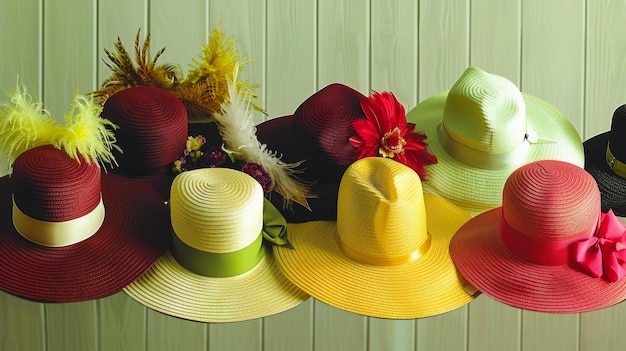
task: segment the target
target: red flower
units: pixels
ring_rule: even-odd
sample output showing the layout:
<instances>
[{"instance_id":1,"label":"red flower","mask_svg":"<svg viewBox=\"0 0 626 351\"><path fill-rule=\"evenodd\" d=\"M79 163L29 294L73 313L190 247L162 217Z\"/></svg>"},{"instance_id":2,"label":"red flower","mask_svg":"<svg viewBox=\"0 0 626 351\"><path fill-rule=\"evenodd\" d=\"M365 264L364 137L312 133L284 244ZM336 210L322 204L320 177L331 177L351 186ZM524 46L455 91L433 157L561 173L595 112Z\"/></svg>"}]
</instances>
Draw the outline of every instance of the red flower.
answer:
<instances>
[{"instance_id":1,"label":"red flower","mask_svg":"<svg viewBox=\"0 0 626 351\"><path fill-rule=\"evenodd\" d=\"M407 122L404 108L391 92L373 92L372 96L361 101L361 106L367 119L356 120L352 125L356 133L349 141L358 151L358 159L366 157L379 156L391 158L408 166L417 172L421 179L425 180L425 173L424 166L437 163L437 158L426 150L427 144L423 141L427 138L425 134L414 131L415 124Z\"/></svg>"}]
</instances>

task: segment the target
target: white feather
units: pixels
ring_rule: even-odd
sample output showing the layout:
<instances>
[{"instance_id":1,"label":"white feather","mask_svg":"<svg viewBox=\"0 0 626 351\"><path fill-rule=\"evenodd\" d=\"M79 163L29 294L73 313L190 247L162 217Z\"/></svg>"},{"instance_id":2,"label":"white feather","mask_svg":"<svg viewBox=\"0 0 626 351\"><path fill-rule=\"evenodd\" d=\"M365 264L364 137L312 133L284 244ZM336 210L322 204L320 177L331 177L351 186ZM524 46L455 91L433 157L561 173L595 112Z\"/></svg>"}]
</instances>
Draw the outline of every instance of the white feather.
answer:
<instances>
[{"instance_id":1,"label":"white feather","mask_svg":"<svg viewBox=\"0 0 626 351\"><path fill-rule=\"evenodd\" d=\"M281 160L277 153L268 149L266 144L261 144L256 137L256 128L253 120L251 98L249 91L245 89L239 92L236 86L238 65L236 65L233 80L228 82L229 98L221 105L221 112L217 113L214 117L223 140L225 149L233 153L235 157L246 162L256 163L263 167L272 179L272 187L285 198L285 205L288 206L292 200L310 209L306 197L312 197L309 193L309 185L296 178L301 171L296 168L304 161L293 163L286 163Z\"/></svg>"}]
</instances>

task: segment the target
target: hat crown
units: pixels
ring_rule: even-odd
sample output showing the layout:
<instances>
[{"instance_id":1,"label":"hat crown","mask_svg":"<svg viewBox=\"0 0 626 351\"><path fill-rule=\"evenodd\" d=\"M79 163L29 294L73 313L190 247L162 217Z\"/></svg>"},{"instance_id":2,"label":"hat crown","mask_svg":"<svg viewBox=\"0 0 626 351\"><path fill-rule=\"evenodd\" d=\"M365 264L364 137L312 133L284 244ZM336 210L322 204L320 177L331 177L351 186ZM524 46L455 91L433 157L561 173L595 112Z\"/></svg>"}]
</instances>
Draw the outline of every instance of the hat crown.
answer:
<instances>
[{"instance_id":1,"label":"hat crown","mask_svg":"<svg viewBox=\"0 0 626 351\"><path fill-rule=\"evenodd\" d=\"M592 232L596 227L600 210L600 194L596 183L592 176L583 169L570 163L556 160L543 160L530 163L519 168L510 175L504 187L502 209L503 217L512 228L530 237L547 239L556 241L570 239L574 237Z\"/></svg>"},{"instance_id":2,"label":"hat crown","mask_svg":"<svg viewBox=\"0 0 626 351\"><path fill-rule=\"evenodd\" d=\"M487 73L476 67L468 67L451 88L446 99L442 119L443 126L452 139L462 144L487 153L499 153L511 151L523 143L526 133L526 118L525 103L521 93L515 84L503 77Z\"/></svg>"},{"instance_id":3,"label":"hat crown","mask_svg":"<svg viewBox=\"0 0 626 351\"><path fill-rule=\"evenodd\" d=\"M342 84L334 83L323 88L303 102L294 113L293 122L302 143L316 151L315 154L307 155L307 158L332 169L341 168L341 170L356 159L356 149L349 143L349 138L355 134L352 123L357 120L366 118L361 106L361 101L367 97L352 88Z\"/></svg>"},{"instance_id":4,"label":"hat crown","mask_svg":"<svg viewBox=\"0 0 626 351\"><path fill-rule=\"evenodd\" d=\"M69 221L84 216L93 210L99 205L101 198L101 176L99 167L95 162L87 163L82 157L79 161L71 158L65 151L57 149L51 145L44 145L26 151L18 156L14 164L12 175L14 203L26 215L35 219L47 222L60 222Z\"/></svg>"},{"instance_id":5,"label":"hat crown","mask_svg":"<svg viewBox=\"0 0 626 351\"><path fill-rule=\"evenodd\" d=\"M610 148L613 155L619 160L626 163L626 138L623 137L626 130L626 104L620 106L614 111L611 123L610 133L609 134Z\"/></svg>"},{"instance_id":6,"label":"hat crown","mask_svg":"<svg viewBox=\"0 0 626 351\"><path fill-rule=\"evenodd\" d=\"M136 86L119 91L108 98L104 104L101 115L121 127L114 132L117 139L116 144L122 149L123 153L117 153L116 158L121 169L140 171L153 169L169 165L180 156L188 136L188 122L186 109L183 103L173 94L165 90L151 86Z\"/></svg>"},{"instance_id":7,"label":"hat crown","mask_svg":"<svg viewBox=\"0 0 626 351\"><path fill-rule=\"evenodd\" d=\"M175 177L171 189L170 207L172 228L176 236L187 245L198 250L211 253L228 253L242 249L254 242L259 236L263 227L263 191L260 184L247 174L229 168L206 168L184 172Z\"/></svg>"},{"instance_id":8,"label":"hat crown","mask_svg":"<svg viewBox=\"0 0 626 351\"><path fill-rule=\"evenodd\" d=\"M342 245L361 256L369 258L374 262L378 259L389 259L408 256L424 247L429 239L426 223L426 216L421 183L419 176L407 166L386 158L367 157L354 162L345 172L339 187L337 221L337 235Z\"/></svg>"}]
</instances>

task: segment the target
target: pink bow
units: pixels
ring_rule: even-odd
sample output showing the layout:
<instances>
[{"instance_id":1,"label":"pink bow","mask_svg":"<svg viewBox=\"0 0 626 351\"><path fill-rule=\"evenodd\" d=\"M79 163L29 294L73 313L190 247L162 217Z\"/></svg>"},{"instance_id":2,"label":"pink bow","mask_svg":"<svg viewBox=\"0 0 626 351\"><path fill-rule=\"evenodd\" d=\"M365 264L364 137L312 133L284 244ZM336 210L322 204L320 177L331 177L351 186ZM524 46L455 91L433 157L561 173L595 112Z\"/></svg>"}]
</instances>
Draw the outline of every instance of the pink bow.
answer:
<instances>
[{"instance_id":1,"label":"pink bow","mask_svg":"<svg viewBox=\"0 0 626 351\"><path fill-rule=\"evenodd\" d=\"M593 277L600 277L604 275L609 281L614 282L620 279L626 275L626 229L622 223L617 219L611 209L607 214L601 213L600 222L593 236L572 243L572 248L574 252L576 262L579 263L579 268Z\"/></svg>"}]
</instances>

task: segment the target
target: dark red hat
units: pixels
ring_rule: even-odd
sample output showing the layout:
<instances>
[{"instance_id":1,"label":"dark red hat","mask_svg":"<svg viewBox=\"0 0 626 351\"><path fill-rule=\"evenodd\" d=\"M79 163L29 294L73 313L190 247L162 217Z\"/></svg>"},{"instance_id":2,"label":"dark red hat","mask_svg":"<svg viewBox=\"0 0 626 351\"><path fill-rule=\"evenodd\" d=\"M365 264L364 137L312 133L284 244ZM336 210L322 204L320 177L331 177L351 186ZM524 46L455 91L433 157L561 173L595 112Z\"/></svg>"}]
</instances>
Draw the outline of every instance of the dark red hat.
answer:
<instances>
[{"instance_id":1,"label":"dark red hat","mask_svg":"<svg viewBox=\"0 0 626 351\"><path fill-rule=\"evenodd\" d=\"M343 84L335 83L329 85L312 95L299 106L293 115L271 119L257 126L257 137L260 142L267 145L269 149L277 151L282 156L281 160L287 163L293 163L303 160L307 160L301 165L303 172L298 176L305 181L314 182L310 192L318 198L307 199L312 211L296 205L291 209L287 209L281 212L289 222L304 222L314 220L335 220L337 211L337 196L340 180L347 167L357 159L357 149L348 141L355 133L352 127L354 121L366 118L360 103L368 97ZM273 192L271 200L278 208L282 208L283 197Z\"/></svg>"},{"instance_id":2,"label":"dark red hat","mask_svg":"<svg viewBox=\"0 0 626 351\"><path fill-rule=\"evenodd\" d=\"M112 171L119 174L139 179L153 186L161 195L163 199L169 198L169 190L175 174L171 170L172 163L180 157L180 152L184 149L188 134L187 115L186 109L182 102L173 94L165 90L152 86L137 86L122 90L109 97L104 104L101 116L118 125L119 129L115 130L116 144L122 149L122 153L114 151L114 155L120 166Z\"/></svg>"},{"instance_id":3,"label":"dark red hat","mask_svg":"<svg viewBox=\"0 0 626 351\"><path fill-rule=\"evenodd\" d=\"M0 178L0 289L21 297L39 301L64 302L94 299L114 294L146 272L165 250L169 241L169 218L167 208L157 193L148 185L130 178L112 174L101 175L99 165L81 158L80 162L69 157L66 152L47 145L25 151L15 161L12 175Z\"/></svg>"}]
</instances>

